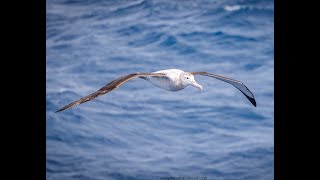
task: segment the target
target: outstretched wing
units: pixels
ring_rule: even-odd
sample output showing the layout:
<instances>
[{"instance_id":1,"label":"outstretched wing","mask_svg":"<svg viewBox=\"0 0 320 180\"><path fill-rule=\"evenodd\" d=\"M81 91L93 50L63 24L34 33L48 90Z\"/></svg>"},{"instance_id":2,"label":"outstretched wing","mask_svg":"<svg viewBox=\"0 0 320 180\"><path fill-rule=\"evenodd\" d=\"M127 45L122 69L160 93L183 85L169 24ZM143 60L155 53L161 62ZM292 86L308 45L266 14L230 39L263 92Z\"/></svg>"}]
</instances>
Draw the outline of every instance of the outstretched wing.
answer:
<instances>
[{"instance_id":1,"label":"outstretched wing","mask_svg":"<svg viewBox=\"0 0 320 180\"><path fill-rule=\"evenodd\" d=\"M191 74L196 75L201 75L206 76L213 77L217 79L221 80L228 83L232 85L241 91L256 108L256 102L253 94L242 82L229 78L225 77L210 73L206 72L190 72Z\"/></svg>"},{"instance_id":2,"label":"outstretched wing","mask_svg":"<svg viewBox=\"0 0 320 180\"><path fill-rule=\"evenodd\" d=\"M55 112L59 112L67 109L73 107L91 100L97 97L107 93L118 88L128 81L137 77L154 76L165 76L165 74L161 73L131 73L133 74L126 75L112 81L100 89L98 91L91 94L82 98L67 105Z\"/></svg>"}]
</instances>

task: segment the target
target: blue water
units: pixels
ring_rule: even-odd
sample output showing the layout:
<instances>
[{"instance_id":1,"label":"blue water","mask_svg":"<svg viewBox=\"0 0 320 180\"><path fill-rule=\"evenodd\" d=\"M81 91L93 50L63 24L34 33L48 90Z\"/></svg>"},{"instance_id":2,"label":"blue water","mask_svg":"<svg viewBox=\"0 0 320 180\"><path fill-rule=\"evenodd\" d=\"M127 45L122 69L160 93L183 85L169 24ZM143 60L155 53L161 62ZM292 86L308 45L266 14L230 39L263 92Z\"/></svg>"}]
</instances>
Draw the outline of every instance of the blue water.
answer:
<instances>
[{"instance_id":1,"label":"blue water","mask_svg":"<svg viewBox=\"0 0 320 180\"><path fill-rule=\"evenodd\" d=\"M48 180L91 179L97 180L114 179L159 179L163 177L206 177L210 179L244 180L274 179L274 62L273 58L274 46L274 1L232 0L201 0L179 1L170 0L106 1L46 0L46 168L46 176ZM119 76L134 72L149 72L177 67L186 71L206 71L243 81L254 94L257 102L257 109L252 105L241 92L229 84L207 77L196 76L196 81L205 88L202 92L191 86L181 91L171 92L160 89L141 79L134 79L115 91L71 109L58 113L53 113L63 106L81 97L92 93Z\"/></svg>"}]
</instances>

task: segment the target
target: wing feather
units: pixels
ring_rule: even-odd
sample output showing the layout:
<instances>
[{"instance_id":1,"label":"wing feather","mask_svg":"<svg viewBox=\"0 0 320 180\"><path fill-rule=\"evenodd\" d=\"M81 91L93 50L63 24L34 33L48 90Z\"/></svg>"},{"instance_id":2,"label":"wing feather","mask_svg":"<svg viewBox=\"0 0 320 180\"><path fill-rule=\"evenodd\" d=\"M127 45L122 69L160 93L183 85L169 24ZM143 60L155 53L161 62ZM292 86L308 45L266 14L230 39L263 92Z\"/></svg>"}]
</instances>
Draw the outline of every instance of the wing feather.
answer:
<instances>
[{"instance_id":1,"label":"wing feather","mask_svg":"<svg viewBox=\"0 0 320 180\"><path fill-rule=\"evenodd\" d=\"M253 93L240 81L229 78L222 76L206 72L190 72L191 74L196 75L201 75L206 76L213 77L217 79L228 83L232 85L241 91L256 108L256 102Z\"/></svg>"},{"instance_id":2,"label":"wing feather","mask_svg":"<svg viewBox=\"0 0 320 180\"><path fill-rule=\"evenodd\" d=\"M81 98L80 99L73 102L56 111L57 112L63 111L67 109L81 104L91 100L99 96L103 95L116 89L123 85L125 83L137 77L154 76L166 76L165 74L161 73L131 73L133 74L126 75L116 79L112 81L97 91L91 94Z\"/></svg>"}]
</instances>

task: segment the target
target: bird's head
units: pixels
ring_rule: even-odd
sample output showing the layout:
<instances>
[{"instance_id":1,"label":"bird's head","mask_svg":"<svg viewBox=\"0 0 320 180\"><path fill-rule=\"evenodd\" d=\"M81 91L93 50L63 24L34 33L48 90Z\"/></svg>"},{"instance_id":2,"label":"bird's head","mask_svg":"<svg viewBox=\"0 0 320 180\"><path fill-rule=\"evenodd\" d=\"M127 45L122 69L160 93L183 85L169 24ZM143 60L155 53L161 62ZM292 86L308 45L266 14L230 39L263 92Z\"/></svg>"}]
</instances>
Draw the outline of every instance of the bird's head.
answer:
<instances>
[{"instance_id":1,"label":"bird's head","mask_svg":"<svg viewBox=\"0 0 320 180\"><path fill-rule=\"evenodd\" d=\"M181 78L182 82L183 85L185 86L192 85L200 90L203 90L202 86L198 84L195 80L193 75L190 73L183 73Z\"/></svg>"}]
</instances>

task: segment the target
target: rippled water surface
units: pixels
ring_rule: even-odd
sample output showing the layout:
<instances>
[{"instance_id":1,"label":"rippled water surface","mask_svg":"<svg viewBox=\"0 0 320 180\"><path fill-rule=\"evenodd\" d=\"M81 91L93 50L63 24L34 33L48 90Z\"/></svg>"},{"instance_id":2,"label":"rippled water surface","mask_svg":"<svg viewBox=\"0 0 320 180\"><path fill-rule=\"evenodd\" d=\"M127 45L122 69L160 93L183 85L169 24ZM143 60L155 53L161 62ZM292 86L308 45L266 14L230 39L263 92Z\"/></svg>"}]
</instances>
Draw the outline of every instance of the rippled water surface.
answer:
<instances>
[{"instance_id":1,"label":"rippled water surface","mask_svg":"<svg viewBox=\"0 0 320 180\"><path fill-rule=\"evenodd\" d=\"M232 0L202 0L178 1L172 0L106 1L46 0L46 168L46 176L48 180L81 179L159 179L163 177L190 177L201 176L210 179L267 179L274 179L274 62L273 58L274 36L274 1ZM133 72L149 72L177 67L186 71L206 71L237 79L245 83L254 94L257 102L257 109L233 86L209 77L196 77L197 82L205 88L202 92L191 86L181 91L171 92L160 89L141 79L134 79L115 91L71 109L58 113L53 113L59 108L81 97L96 91L115 78Z\"/></svg>"}]
</instances>

